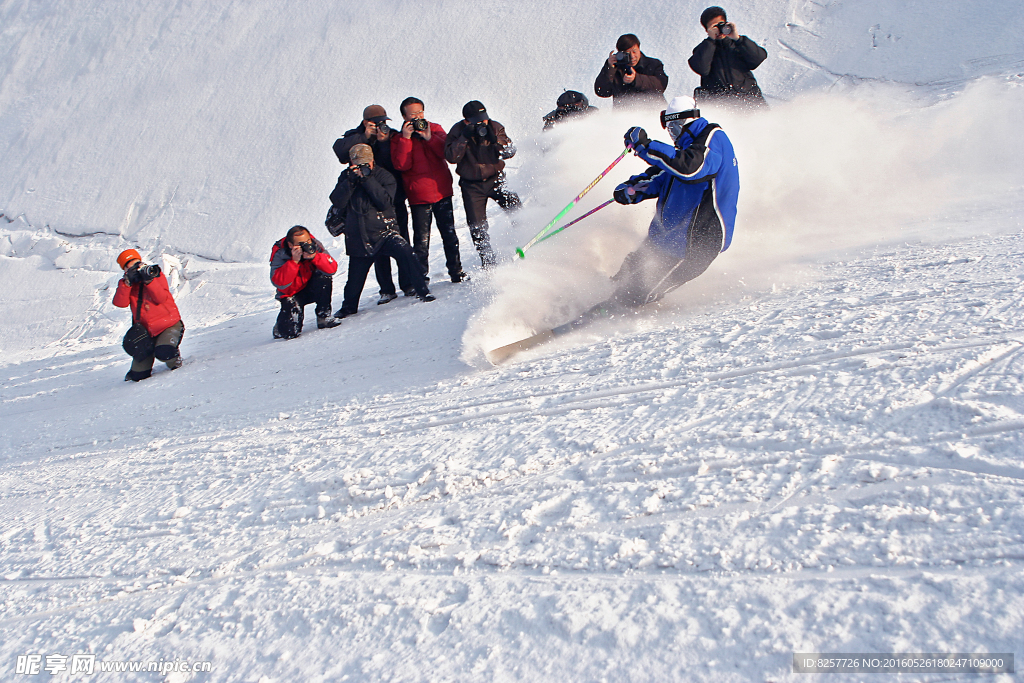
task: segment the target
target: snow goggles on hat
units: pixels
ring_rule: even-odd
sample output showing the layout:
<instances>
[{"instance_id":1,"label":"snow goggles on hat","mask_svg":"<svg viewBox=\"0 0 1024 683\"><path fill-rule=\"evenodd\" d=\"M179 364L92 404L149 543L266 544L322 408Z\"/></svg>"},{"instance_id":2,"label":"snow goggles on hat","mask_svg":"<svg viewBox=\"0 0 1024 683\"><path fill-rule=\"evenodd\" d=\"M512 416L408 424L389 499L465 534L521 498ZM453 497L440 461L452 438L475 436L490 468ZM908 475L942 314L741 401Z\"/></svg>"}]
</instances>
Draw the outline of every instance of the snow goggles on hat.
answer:
<instances>
[{"instance_id":1,"label":"snow goggles on hat","mask_svg":"<svg viewBox=\"0 0 1024 683\"><path fill-rule=\"evenodd\" d=\"M663 110L660 115L661 126L667 130L674 140L678 138L682 133L685 127L683 122L701 117L699 109L690 109L679 112L668 114Z\"/></svg>"},{"instance_id":2,"label":"snow goggles on hat","mask_svg":"<svg viewBox=\"0 0 1024 683\"><path fill-rule=\"evenodd\" d=\"M660 111L660 121L663 128L668 128L668 124L673 121L680 121L688 119L700 118L700 109L690 109L684 111L667 114L665 110Z\"/></svg>"}]
</instances>

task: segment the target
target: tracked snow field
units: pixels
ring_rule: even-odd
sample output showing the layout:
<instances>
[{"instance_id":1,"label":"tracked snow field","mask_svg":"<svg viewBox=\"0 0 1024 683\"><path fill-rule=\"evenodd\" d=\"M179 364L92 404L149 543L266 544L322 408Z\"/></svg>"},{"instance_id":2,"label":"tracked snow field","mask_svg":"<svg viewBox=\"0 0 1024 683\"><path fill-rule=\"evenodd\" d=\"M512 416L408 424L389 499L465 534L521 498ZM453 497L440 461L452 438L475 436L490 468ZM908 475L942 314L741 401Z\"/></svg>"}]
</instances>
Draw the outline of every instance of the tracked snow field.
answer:
<instances>
[{"instance_id":1,"label":"tracked snow field","mask_svg":"<svg viewBox=\"0 0 1024 683\"><path fill-rule=\"evenodd\" d=\"M705 310L667 309L566 338L500 368L478 371L439 359L382 388L322 375L285 383L291 354L320 354L301 368L324 367L359 343L395 349L402 362L415 362L405 324L423 332L415 346L452 352L478 289L449 287L447 300L358 316L336 331L311 333L288 347L261 342L240 350L224 340L264 336L271 313L252 314L213 326L191 340L189 366L128 390L117 382L125 362L109 347L4 368L0 536L0 660L28 652L93 652L109 659L213 660L213 680L766 680L817 680L791 673L792 652L1019 652L1024 628L1024 306L1024 234L932 245L904 245L826 267L814 283ZM961 680L954 676L904 676L900 680Z\"/></svg>"}]
</instances>

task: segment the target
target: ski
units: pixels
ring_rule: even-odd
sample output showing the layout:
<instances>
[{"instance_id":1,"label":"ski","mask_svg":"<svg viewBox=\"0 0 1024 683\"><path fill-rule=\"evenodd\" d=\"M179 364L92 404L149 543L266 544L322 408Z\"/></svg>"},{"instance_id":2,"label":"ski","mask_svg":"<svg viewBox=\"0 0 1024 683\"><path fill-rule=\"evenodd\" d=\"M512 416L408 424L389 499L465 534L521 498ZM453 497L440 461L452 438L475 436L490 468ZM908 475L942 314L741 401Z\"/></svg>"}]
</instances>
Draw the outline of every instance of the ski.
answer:
<instances>
[{"instance_id":1,"label":"ski","mask_svg":"<svg viewBox=\"0 0 1024 683\"><path fill-rule=\"evenodd\" d=\"M524 339L512 343L487 352L486 356L488 360L492 365L496 365L500 364L512 356L526 350L540 345L559 335L553 330L544 330Z\"/></svg>"}]
</instances>

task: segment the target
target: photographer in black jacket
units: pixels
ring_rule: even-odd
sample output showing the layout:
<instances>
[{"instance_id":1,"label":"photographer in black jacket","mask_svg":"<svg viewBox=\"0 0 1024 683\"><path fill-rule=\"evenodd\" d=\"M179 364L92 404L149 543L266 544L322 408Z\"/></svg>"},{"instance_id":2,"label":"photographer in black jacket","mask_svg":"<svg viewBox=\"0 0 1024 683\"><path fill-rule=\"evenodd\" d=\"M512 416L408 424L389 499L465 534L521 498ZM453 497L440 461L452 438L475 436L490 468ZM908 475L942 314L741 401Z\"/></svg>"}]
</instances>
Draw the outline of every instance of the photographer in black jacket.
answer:
<instances>
[{"instance_id":1,"label":"photographer in black jacket","mask_svg":"<svg viewBox=\"0 0 1024 683\"><path fill-rule=\"evenodd\" d=\"M734 103L749 108L759 108L768 106L752 72L758 66L767 58L767 52L748 37L740 35L735 25L727 20L725 9L715 5L704 10L699 19L709 37L696 46L688 63L692 70L701 76L701 86L693 92L698 104L712 100L727 103Z\"/></svg>"},{"instance_id":2,"label":"photographer in black jacket","mask_svg":"<svg viewBox=\"0 0 1024 683\"><path fill-rule=\"evenodd\" d=\"M597 107L590 105L586 96L575 90L565 90L558 98L556 102L556 109L543 116L544 124L543 130L547 131L553 128L556 123L581 118L598 111Z\"/></svg>"},{"instance_id":3,"label":"photographer in black jacket","mask_svg":"<svg viewBox=\"0 0 1024 683\"><path fill-rule=\"evenodd\" d=\"M395 178L383 168L375 164L373 150L366 144L357 144L350 149L350 165L340 176L336 186L330 197L333 206L343 216L346 251L349 257L348 276L344 291L343 306L334 314L337 319L357 313L359 299L369 270L377 257L394 258L398 264L400 276L406 277L420 300L431 301L435 299L427 287L424 274L409 244L397 231L393 201L397 186Z\"/></svg>"},{"instance_id":4,"label":"photographer in black jacket","mask_svg":"<svg viewBox=\"0 0 1024 683\"><path fill-rule=\"evenodd\" d=\"M668 84L668 79L661 61L647 56L641 52L639 38L633 34L624 34L617 39L615 51L611 52L595 82L595 93L602 98L613 97L613 106L647 105L665 107L666 101L663 94Z\"/></svg>"},{"instance_id":5,"label":"photographer in black jacket","mask_svg":"<svg viewBox=\"0 0 1024 683\"><path fill-rule=\"evenodd\" d=\"M382 167L397 180L397 188L393 201L398 232L408 243L409 239L409 224L406 198L400 174L395 169L392 162L391 140L400 133L386 124L389 119L383 106L377 105L370 105L363 110L363 119L359 126L346 132L333 144L333 149L339 161L343 166L349 163L349 155L351 148L358 144L366 144L373 150L375 165ZM392 275L390 259L386 257L379 257L374 265L375 275L380 288L378 304L385 304L397 298ZM413 293L413 287L399 268L399 286L407 295Z\"/></svg>"}]
</instances>

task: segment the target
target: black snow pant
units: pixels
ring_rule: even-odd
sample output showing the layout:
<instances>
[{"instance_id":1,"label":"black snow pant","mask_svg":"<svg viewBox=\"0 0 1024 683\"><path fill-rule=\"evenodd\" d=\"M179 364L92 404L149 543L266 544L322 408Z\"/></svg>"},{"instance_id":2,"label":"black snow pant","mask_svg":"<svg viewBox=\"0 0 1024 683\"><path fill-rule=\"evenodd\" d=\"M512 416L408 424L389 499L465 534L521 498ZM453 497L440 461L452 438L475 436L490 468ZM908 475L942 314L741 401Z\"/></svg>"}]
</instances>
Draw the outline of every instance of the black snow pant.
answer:
<instances>
[{"instance_id":1,"label":"black snow pant","mask_svg":"<svg viewBox=\"0 0 1024 683\"><path fill-rule=\"evenodd\" d=\"M517 194L507 189L505 182L505 174L502 172L493 177L485 180L460 180L459 184L461 189L469 230L484 268L492 266L497 262L490 241L486 212L487 199L494 199L503 210L509 211L517 209L522 205Z\"/></svg>"},{"instance_id":2,"label":"black snow pant","mask_svg":"<svg viewBox=\"0 0 1024 683\"><path fill-rule=\"evenodd\" d=\"M607 300L593 307L577 319L556 329L561 332L580 327L596 319L636 310L645 305L656 302L675 289L699 276L708 268L721 251L723 243L722 227L716 216L697 216L703 220L694 220L689 232L685 256L680 257L655 246L649 237L634 251L627 256L618 272L612 279L615 284L614 294ZM703 205L697 214L704 213ZM713 212L713 205L707 205Z\"/></svg>"},{"instance_id":3,"label":"black snow pant","mask_svg":"<svg viewBox=\"0 0 1024 683\"><path fill-rule=\"evenodd\" d=\"M450 277L455 278L462 274L462 269L459 240L456 233L452 197L447 197L435 203L411 205L413 237L413 251L424 273L429 273L428 260L432 218L436 218L437 228L442 240L446 261L446 266Z\"/></svg>"},{"instance_id":4,"label":"black snow pant","mask_svg":"<svg viewBox=\"0 0 1024 683\"><path fill-rule=\"evenodd\" d=\"M319 270L316 269L304 288L291 296L280 299L281 307L277 320L276 329L281 338L289 339L297 337L301 334L304 320L304 307L311 303L315 303L315 312L317 317L331 316L331 302L333 289L332 276L326 274Z\"/></svg>"},{"instance_id":5,"label":"black snow pant","mask_svg":"<svg viewBox=\"0 0 1024 683\"><path fill-rule=\"evenodd\" d=\"M392 273L390 258L378 255L374 262L374 268L375 276L379 286L379 293L392 295L396 294ZM409 219L404 191L399 191L394 203L398 233L408 242L409 240ZM403 272L399 267L399 286L403 292L412 292L412 286Z\"/></svg>"},{"instance_id":6,"label":"black snow pant","mask_svg":"<svg viewBox=\"0 0 1024 683\"><path fill-rule=\"evenodd\" d=\"M177 369L181 364L179 348L184 332L183 321L179 321L162 332L154 338L155 347L152 355L140 358L134 358L129 373L129 378L136 381L150 377L155 360L163 362L171 369Z\"/></svg>"},{"instance_id":7,"label":"black snow pant","mask_svg":"<svg viewBox=\"0 0 1024 683\"><path fill-rule=\"evenodd\" d=\"M358 303L370 268L379 257L393 258L397 261L400 277L404 270L413 290L418 295L423 296L429 293L424 274L407 241L397 234L392 234L384 239L375 256L349 256L348 277L344 290L344 298L342 308L336 313L338 317L355 314L358 309Z\"/></svg>"}]
</instances>

